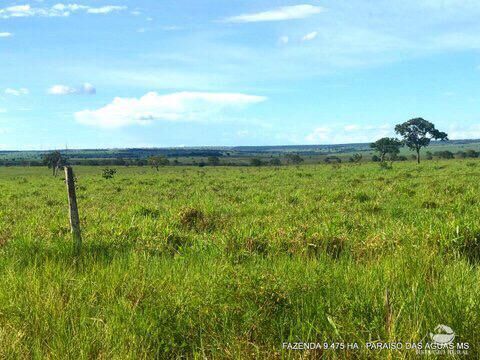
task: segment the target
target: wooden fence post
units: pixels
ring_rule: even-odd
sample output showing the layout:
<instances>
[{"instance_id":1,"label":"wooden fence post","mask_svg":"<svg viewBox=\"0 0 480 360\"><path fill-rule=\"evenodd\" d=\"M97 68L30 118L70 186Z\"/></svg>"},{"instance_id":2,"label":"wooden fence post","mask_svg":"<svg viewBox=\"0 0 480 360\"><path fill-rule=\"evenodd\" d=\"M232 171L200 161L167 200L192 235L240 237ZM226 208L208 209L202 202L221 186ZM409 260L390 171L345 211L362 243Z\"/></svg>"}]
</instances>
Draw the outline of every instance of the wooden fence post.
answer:
<instances>
[{"instance_id":1,"label":"wooden fence post","mask_svg":"<svg viewBox=\"0 0 480 360\"><path fill-rule=\"evenodd\" d=\"M67 187L68 194L69 210L69 216L74 245L74 252L77 256L80 253L82 245L82 240L81 236L79 215L78 210L76 196L75 184L73 171L70 166L65 166L65 179Z\"/></svg>"}]
</instances>

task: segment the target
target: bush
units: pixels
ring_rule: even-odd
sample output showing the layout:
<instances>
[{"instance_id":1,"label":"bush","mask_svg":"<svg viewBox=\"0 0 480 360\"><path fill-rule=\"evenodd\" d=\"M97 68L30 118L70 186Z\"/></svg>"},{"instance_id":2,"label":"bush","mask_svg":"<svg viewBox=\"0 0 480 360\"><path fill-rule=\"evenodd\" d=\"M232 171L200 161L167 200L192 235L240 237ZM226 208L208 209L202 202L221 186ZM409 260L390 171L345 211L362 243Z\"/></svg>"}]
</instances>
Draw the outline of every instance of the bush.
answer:
<instances>
[{"instance_id":1,"label":"bush","mask_svg":"<svg viewBox=\"0 0 480 360\"><path fill-rule=\"evenodd\" d=\"M450 151L438 151L433 154L439 158L444 159L453 159L455 158L454 154Z\"/></svg>"},{"instance_id":2,"label":"bush","mask_svg":"<svg viewBox=\"0 0 480 360\"><path fill-rule=\"evenodd\" d=\"M326 163L341 163L342 161L339 157L335 156L329 156L324 159L325 164Z\"/></svg>"},{"instance_id":3,"label":"bush","mask_svg":"<svg viewBox=\"0 0 480 360\"><path fill-rule=\"evenodd\" d=\"M363 155L359 153L356 153L352 155L349 159L349 161L353 163L357 163L361 162L361 161L363 157Z\"/></svg>"},{"instance_id":4,"label":"bush","mask_svg":"<svg viewBox=\"0 0 480 360\"><path fill-rule=\"evenodd\" d=\"M297 154L288 154L286 155L287 163L297 164L301 164L300 163L304 162L304 159Z\"/></svg>"},{"instance_id":5,"label":"bush","mask_svg":"<svg viewBox=\"0 0 480 360\"><path fill-rule=\"evenodd\" d=\"M471 158L478 158L480 154L480 153L474 150L470 149L465 152L466 156L466 157Z\"/></svg>"},{"instance_id":6,"label":"bush","mask_svg":"<svg viewBox=\"0 0 480 360\"><path fill-rule=\"evenodd\" d=\"M102 170L102 177L105 179L112 179L115 175L117 172L117 170L116 169L106 168Z\"/></svg>"},{"instance_id":7,"label":"bush","mask_svg":"<svg viewBox=\"0 0 480 360\"><path fill-rule=\"evenodd\" d=\"M393 166L390 162L390 164L386 162L380 162L379 165L380 169L385 170L389 170L393 169Z\"/></svg>"}]
</instances>

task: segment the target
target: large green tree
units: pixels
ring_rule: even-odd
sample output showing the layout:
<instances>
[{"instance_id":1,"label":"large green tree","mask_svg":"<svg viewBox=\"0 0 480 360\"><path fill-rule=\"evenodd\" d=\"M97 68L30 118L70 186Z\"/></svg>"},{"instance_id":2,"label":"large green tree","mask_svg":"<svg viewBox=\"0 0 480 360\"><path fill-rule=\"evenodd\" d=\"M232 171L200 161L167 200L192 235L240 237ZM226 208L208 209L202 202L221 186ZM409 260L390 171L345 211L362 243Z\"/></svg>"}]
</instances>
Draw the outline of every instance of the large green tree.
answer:
<instances>
[{"instance_id":1,"label":"large green tree","mask_svg":"<svg viewBox=\"0 0 480 360\"><path fill-rule=\"evenodd\" d=\"M385 157L388 153L390 156L394 156L398 154L403 144L400 140L393 138L385 137L380 139L375 142L370 144L371 148L379 153L381 162L385 161Z\"/></svg>"},{"instance_id":2,"label":"large green tree","mask_svg":"<svg viewBox=\"0 0 480 360\"><path fill-rule=\"evenodd\" d=\"M420 152L421 148L429 146L431 140L439 140L443 141L448 139L447 133L437 130L434 124L422 118L414 118L404 123L396 125L395 132L403 137L403 143L412 150L416 152L417 159L417 163L420 163Z\"/></svg>"}]
</instances>

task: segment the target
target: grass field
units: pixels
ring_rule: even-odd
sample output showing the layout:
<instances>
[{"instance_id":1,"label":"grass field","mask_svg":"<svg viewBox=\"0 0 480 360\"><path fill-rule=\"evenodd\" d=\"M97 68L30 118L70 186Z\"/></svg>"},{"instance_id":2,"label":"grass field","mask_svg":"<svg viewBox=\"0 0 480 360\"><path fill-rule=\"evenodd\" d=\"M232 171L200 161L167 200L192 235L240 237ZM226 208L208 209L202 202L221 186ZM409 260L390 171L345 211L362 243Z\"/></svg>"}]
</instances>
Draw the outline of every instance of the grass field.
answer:
<instances>
[{"instance_id":1,"label":"grass field","mask_svg":"<svg viewBox=\"0 0 480 360\"><path fill-rule=\"evenodd\" d=\"M393 164L393 169L381 169L378 164L346 165L310 165L273 168L167 167L158 172L148 168L119 168L114 180L102 179L101 168L75 167L84 243L81 258L72 257L64 177L53 178L47 168L0 168L0 358L104 359L199 358L217 359L286 358L415 358L415 351L366 350L368 340L419 342L440 323L450 326L456 332L456 341L470 343L469 358L480 358L480 161L475 160ZM360 350L303 352L282 350L282 342L358 342ZM384 300L388 289L389 301Z\"/></svg>"}]
</instances>

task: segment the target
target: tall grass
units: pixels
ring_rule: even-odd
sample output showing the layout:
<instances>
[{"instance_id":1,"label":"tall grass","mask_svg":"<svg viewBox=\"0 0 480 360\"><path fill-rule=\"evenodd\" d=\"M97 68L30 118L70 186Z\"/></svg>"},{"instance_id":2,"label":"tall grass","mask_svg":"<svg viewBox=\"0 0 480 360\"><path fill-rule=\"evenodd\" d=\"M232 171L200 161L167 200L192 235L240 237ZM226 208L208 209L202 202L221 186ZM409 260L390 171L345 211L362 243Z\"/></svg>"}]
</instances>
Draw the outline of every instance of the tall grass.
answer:
<instances>
[{"instance_id":1,"label":"tall grass","mask_svg":"<svg viewBox=\"0 0 480 360\"><path fill-rule=\"evenodd\" d=\"M469 357L480 357L480 278L478 269L480 242L480 163L469 161L427 162L418 166L411 163L395 164L392 170L381 169L376 165L308 166L272 168L164 168L159 172L146 168L119 168L113 180L102 179L100 168L76 167L78 197L84 240L83 256L74 261L68 225L65 185L62 178L53 178L47 169L9 168L0 171L0 358L141 358L318 358L415 358L414 351L371 351L363 347L368 340L419 342L439 324L446 324L456 331L457 341L470 342ZM282 349L282 342L358 342L358 351L295 352ZM385 291L389 292L389 305L385 304Z\"/></svg>"}]
</instances>

